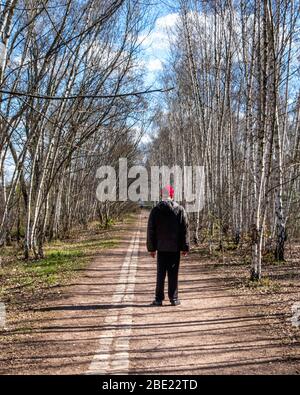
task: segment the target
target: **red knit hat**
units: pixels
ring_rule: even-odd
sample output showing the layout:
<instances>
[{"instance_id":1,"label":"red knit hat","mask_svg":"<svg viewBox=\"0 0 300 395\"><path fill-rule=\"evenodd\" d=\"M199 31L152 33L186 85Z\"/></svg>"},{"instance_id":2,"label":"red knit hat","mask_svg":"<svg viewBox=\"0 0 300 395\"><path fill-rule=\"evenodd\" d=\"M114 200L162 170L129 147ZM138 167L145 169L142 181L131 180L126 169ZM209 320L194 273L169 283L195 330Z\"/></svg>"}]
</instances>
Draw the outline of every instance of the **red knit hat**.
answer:
<instances>
[{"instance_id":1,"label":"red knit hat","mask_svg":"<svg viewBox=\"0 0 300 395\"><path fill-rule=\"evenodd\" d=\"M170 185L168 185L162 188L162 195L165 191L165 193L167 192L169 197L172 199L174 198L174 188Z\"/></svg>"}]
</instances>

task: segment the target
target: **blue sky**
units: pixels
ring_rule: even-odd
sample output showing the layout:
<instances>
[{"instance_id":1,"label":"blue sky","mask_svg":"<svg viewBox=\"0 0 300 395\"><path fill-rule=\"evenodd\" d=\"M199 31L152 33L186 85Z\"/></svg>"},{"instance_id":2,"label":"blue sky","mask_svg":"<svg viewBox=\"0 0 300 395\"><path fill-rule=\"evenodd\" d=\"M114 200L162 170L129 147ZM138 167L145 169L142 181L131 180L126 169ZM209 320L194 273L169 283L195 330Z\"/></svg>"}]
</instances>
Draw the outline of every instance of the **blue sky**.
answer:
<instances>
[{"instance_id":1,"label":"blue sky","mask_svg":"<svg viewBox=\"0 0 300 395\"><path fill-rule=\"evenodd\" d=\"M178 15L175 9L161 4L159 7L155 8L157 18L152 30L150 32L146 32L140 36L140 41L142 42L143 54L143 62L147 72L145 79L146 86L153 85L154 88L159 88L158 75L163 68L163 64L167 58L169 50L169 36L177 21Z\"/></svg>"},{"instance_id":2,"label":"blue sky","mask_svg":"<svg viewBox=\"0 0 300 395\"><path fill-rule=\"evenodd\" d=\"M178 14L174 6L168 6L160 1L158 6L152 8L155 13L152 17L156 17L155 21L149 33L149 29L140 35L140 39L142 50L142 57L141 61L144 69L145 69L144 83L146 88L158 89L162 88L162 83L160 78L160 74L163 69L163 65L167 60L169 53L170 44L168 39L172 38L172 30L176 25L178 18ZM151 141L151 137L155 132L152 125L147 131L142 138L142 143L146 144ZM150 95L151 102L150 106L155 105L159 102L162 97L162 94Z\"/></svg>"}]
</instances>

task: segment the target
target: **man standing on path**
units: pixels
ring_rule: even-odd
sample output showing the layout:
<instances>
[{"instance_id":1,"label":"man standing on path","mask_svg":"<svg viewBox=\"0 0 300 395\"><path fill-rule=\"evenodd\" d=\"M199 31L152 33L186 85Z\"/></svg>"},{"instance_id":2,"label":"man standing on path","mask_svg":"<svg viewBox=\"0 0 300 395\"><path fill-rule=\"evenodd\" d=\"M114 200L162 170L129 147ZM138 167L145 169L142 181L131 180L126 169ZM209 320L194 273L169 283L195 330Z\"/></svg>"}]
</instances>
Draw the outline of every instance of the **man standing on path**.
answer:
<instances>
[{"instance_id":1,"label":"man standing on path","mask_svg":"<svg viewBox=\"0 0 300 395\"><path fill-rule=\"evenodd\" d=\"M157 271L156 294L155 299L151 305L156 306L161 306L164 299L164 286L166 274L168 274L168 295L171 305L175 306L180 304L178 297L178 275L181 250L185 257L189 250L189 227L186 213L183 207L173 200L174 194L174 190L170 185L162 189L162 201L157 204L151 211L148 221L147 238L147 248L153 258L155 258L157 250Z\"/></svg>"}]
</instances>

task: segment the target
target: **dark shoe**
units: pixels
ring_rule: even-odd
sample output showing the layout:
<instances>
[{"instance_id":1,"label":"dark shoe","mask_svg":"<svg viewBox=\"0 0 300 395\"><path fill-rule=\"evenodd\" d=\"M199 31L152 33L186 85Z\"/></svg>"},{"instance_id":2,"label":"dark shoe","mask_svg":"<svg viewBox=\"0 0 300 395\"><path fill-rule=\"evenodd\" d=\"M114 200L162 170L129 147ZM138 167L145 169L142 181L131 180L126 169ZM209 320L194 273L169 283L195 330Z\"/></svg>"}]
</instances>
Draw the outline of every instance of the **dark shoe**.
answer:
<instances>
[{"instance_id":1,"label":"dark shoe","mask_svg":"<svg viewBox=\"0 0 300 395\"><path fill-rule=\"evenodd\" d=\"M149 305L152 306L162 306L162 301L159 301L155 300Z\"/></svg>"},{"instance_id":2,"label":"dark shoe","mask_svg":"<svg viewBox=\"0 0 300 395\"><path fill-rule=\"evenodd\" d=\"M181 304L181 303L178 299L176 300L171 300L170 302L172 306L177 306Z\"/></svg>"}]
</instances>

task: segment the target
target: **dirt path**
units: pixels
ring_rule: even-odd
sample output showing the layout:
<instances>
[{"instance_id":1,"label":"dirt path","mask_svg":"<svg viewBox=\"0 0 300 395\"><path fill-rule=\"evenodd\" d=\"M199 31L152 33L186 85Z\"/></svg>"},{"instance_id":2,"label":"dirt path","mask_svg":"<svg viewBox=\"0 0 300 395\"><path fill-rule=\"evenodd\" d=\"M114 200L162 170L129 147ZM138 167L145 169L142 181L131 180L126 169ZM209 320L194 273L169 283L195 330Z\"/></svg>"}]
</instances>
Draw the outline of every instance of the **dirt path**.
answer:
<instances>
[{"instance_id":1,"label":"dirt path","mask_svg":"<svg viewBox=\"0 0 300 395\"><path fill-rule=\"evenodd\" d=\"M196 254L182 260L180 274L180 288L181 306L171 307L167 303L162 307L149 307L155 286L155 263L145 251L145 243L147 214L143 213L136 224L127 231L119 247L105 251L93 262L76 283L72 285L59 301L51 302L29 313L22 326L32 328L28 333L17 332L13 338L13 346L1 351L0 374L98 374L105 373L124 374L129 373L146 374L260 374L300 373L300 355L299 344L291 348L283 343L282 337L276 334L276 326L280 324L282 317L280 313L268 315L261 312L262 299L247 303L244 295L234 295L224 280L212 270L211 262L200 261Z\"/></svg>"}]
</instances>

